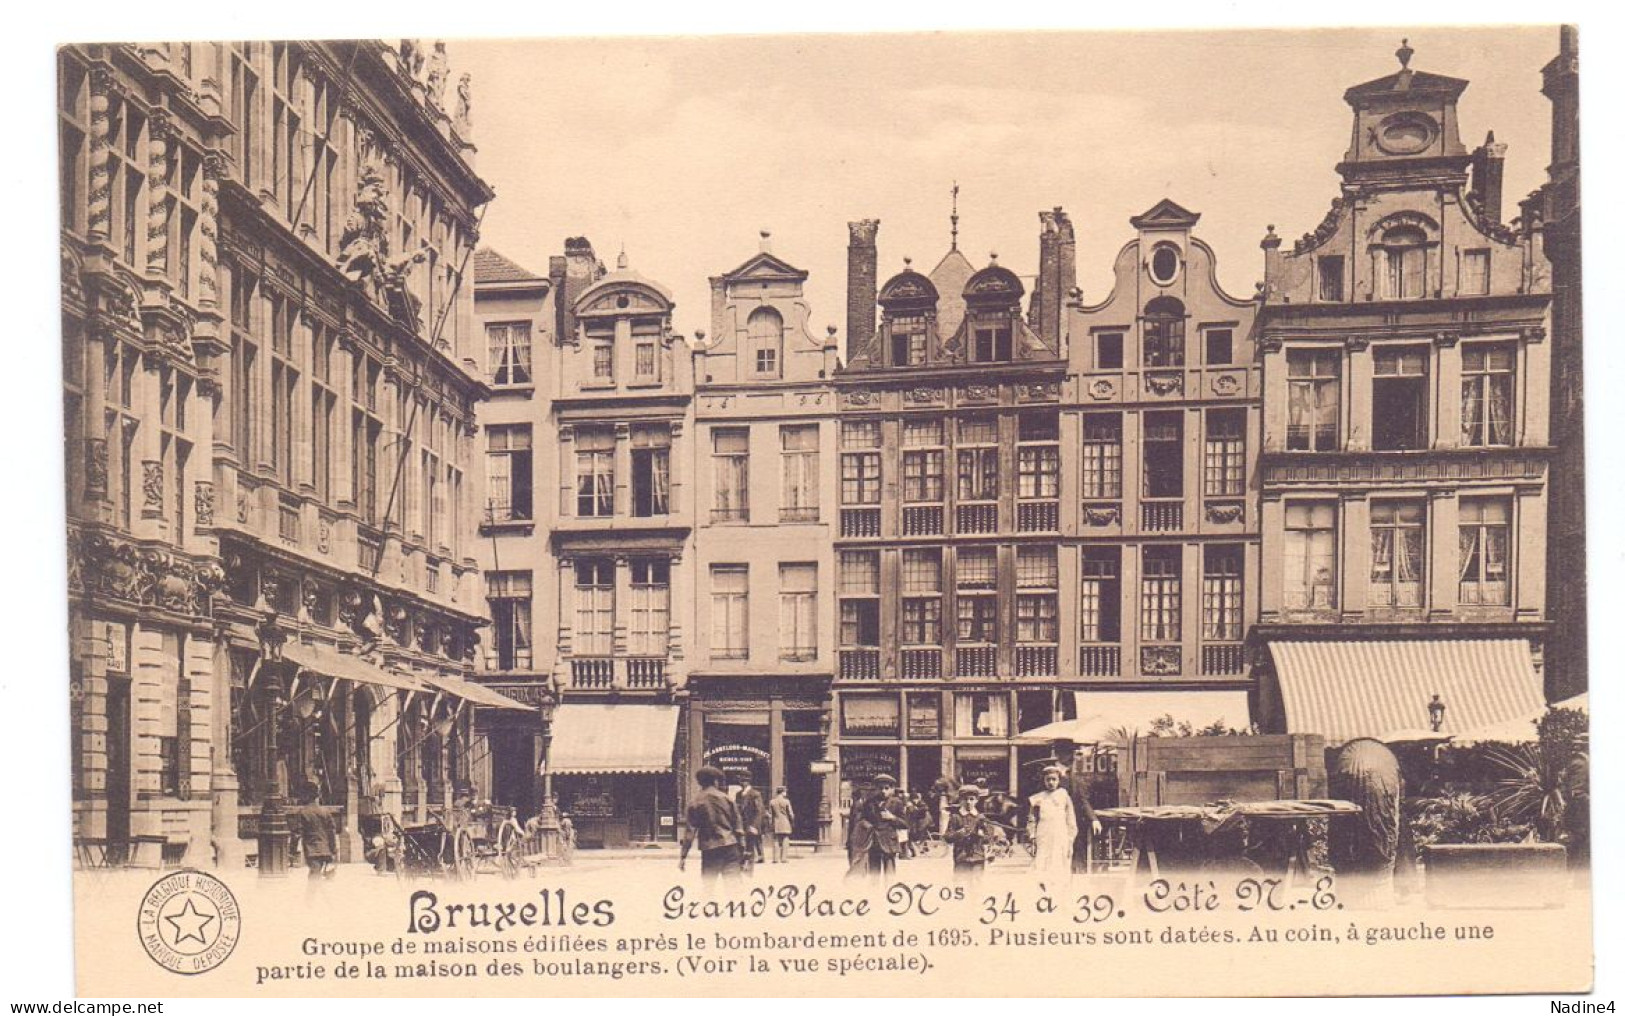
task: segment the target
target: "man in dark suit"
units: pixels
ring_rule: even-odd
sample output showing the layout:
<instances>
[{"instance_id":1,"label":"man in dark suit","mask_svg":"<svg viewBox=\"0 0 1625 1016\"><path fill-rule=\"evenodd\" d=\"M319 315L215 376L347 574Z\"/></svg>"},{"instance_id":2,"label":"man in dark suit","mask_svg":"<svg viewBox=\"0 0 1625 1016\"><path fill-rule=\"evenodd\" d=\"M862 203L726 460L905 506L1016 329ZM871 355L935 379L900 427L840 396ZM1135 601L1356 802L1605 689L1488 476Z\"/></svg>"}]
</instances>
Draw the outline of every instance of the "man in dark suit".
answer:
<instances>
[{"instance_id":1,"label":"man in dark suit","mask_svg":"<svg viewBox=\"0 0 1625 1016\"><path fill-rule=\"evenodd\" d=\"M764 861L762 826L766 811L766 804L760 792L753 785L752 778L748 772L738 776L741 787L735 799L735 804L744 827L744 859L747 864Z\"/></svg>"},{"instance_id":2,"label":"man in dark suit","mask_svg":"<svg viewBox=\"0 0 1625 1016\"><path fill-rule=\"evenodd\" d=\"M1089 782L1075 770L1074 765L1078 746L1073 741L1061 740L1055 743L1055 761L1065 772L1061 785L1071 797L1078 826L1078 833L1074 845L1072 860L1073 871L1086 873L1092 852L1090 848L1094 836L1098 836L1102 830L1102 824L1096 815L1089 800Z\"/></svg>"},{"instance_id":3,"label":"man in dark suit","mask_svg":"<svg viewBox=\"0 0 1625 1016\"><path fill-rule=\"evenodd\" d=\"M898 830L907 825L896 802L897 780L888 774L881 774L874 779L874 789L862 804L854 830L851 851L854 862L849 874L889 875L895 871L900 845Z\"/></svg>"}]
</instances>

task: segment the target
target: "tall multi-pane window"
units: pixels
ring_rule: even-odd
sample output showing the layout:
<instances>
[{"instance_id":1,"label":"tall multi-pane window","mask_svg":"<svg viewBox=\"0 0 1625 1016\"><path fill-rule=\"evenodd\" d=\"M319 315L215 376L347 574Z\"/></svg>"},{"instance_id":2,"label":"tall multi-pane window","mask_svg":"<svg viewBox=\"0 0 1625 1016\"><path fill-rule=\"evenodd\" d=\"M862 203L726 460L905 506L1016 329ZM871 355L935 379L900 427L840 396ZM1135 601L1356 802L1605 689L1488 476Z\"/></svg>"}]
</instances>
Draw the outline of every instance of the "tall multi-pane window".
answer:
<instances>
[{"instance_id":1,"label":"tall multi-pane window","mask_svg":"<svg viewBox=\"0 0 1625 1016\"><path fill-rule=\"evenodd\" d=\"M1370 508L1370 521L1372 545L1370 602L1373 606L1412 608L1421 606L1423 585L1426 571L1424 531L1425 509L1422 503L1409 501L1373 501Z\"/></svg>"},{"instance_id":2,"label":"tall multi-pane window","mask_svg":"<svg viewBox=\"0 0 1625 1016\"><path fill-rule=\"evenodd\" d=\"M612 382L615 376L614 357L615 325L613 321L589 321L584 326L587 346L592 356L592 378L596 383Z\"/></svg>"},{"instance_id":3,"label":"tall multi-pane window","mask_svg":"<svg viewBox=\"0 0 1625 1016\"><path fill-rule=\"evenodd\" d=\"M712 431L713 443L713 467L715 486L715 499L712 515L713 521L749 521L749 428L718 428Z\"/></svg>"},{"instance_id":4,"label":"tall multi-pane window","mask_svg":"<svg viewBox=\"0 0 1625 1016\"><path fill-rule=\"evenodd\" d=\"M1378 248L1378 276L1380 284L1380 299L1415 299L1425 296L1427 265L1427 239L1422 230L1414 226L1397 226L1386 231Z\"/></svg>"},{"instance_id":5,"label":"tall multi-pane window","mask_svg":"<svg viewBox=\"0 0 1625 1016\"><path fill-rule=\"evenodd\" d=\"M1182 590L1181 585L1181 546L1146 546L1142 552L1141 606L1140 630L1141 640L1148 642L1178 642L1181 637Z\"/></svg>"},{"instance_id":6,"label":"tall multi-pane window","mask_svg":"<svg viewBox=\"0 0 1625 1016\"><path fill-rule=\"evenodd\" d=\"M86 70L62 50L58 60L59 190L61 227L67 231L80 232L84 229L88 187L88 161L87 150L90 115L88 77Z\"/></svg>"},{"instance_id":7,"label":"tall multi-pane window","mask_svg":"<svg viewBox=\"0 0 1625 1016\"><path fill-rule=\"evenodd\" d=\"M817 658L817 565L812 563L795 563L780 565L779 642L779 657L785 661L809 661Z\"/></svg>"},{"instance_id":8,"label":"tall multi-pane window","mask_svg":"<svg viewBox=\"0 0 1625 1016\"><path fill-rule=\"evenodd\" d=\"M189 797L191 760L191 682L186 666L186 633L163 632L161 636L161 682L158 689L157 703L160 774L160 789L165 797Z\"/></svg>"},{"instance_id":9,"label":"tall multi-pane window","mask_svg":"<svg viewBox=\"0 0 1625 1016\"><path fill-rule=\"evenodd\" d=\"M137 452L141 418L135 411L134 395L138 378L140 355L131 347L116 339L110 338L104 345L104 370L103 383L106 396L103 434L109 456L108 495L114 506L114 519L119 528L127 530L131 527L135 500L139 495Z\"/></svg>"},{"instance_id":10,"label":"tall multi-pane window","mask_svg":"<svg viewBox=\"0 0 1625 1016\"><path fill-rule=\"evenodd\" d=\"M578 517L611 517L614 513L614 460L615 438L613 430L606 428L578 428L575 433L576 493L576 513Z\"/></svg>"},{"instance_id":11,"label":"tall multi-pane window","mask_svg":"<svg viewBox=\"0 0 1625 1016\"><path fill-rule=\"evenodd\" d=\"M277 477L285 486L293 483L293 450L295 419L295 394L299 380L293 349L294 309L293 302L274 292L270 298L272 351L270 426L270 458Z\"/></svg>"},{"instance_id":12,"label":"tall multi-pane window","mask_svg":"<svg viewBox=\"0 0 1625 1016\"><path fill-rule=\"evenodd\" d=\"M526 385L532 383L532 346L530 325L527 321L501 324L490 324L486 326L489 369L492 384L496 386Z\"/></svg>"},{"instance_id":13,"label":"tall multi-pane window","mask_svg":"<svg viewBox=\"0 0 1625 1016\"><path fill-rule=\"evenodd\" d=\"M1147 303L1142 321L1142 362L1144 367L1172 367L1183 366L1185 362L1185 308L1180 301L1171 297L1158 297Z\"/></svg>"},{"instance_id":14,"label":"tall multi-pane window","mask_svg":"<svg viewBox=\"0 0 1625 1016\"><path fill-rule=\"evenodd\" d=\"M748 598L748 567L744 565L713 565L711 569L711 603L712 625L711 656L715 659L744 659L748 657L749 637Z\"/></svg>"},{"instance_id":15,"label":"tall multi-pane window","mask_svg":"<svg viewBox=\"0 0 1625 1016\"><path fill-rule=\"evenodd\" d=\"M171 524L170 540L177 545L183 544L188 503L185 493L186 472L192 446L186 435L186 405L190 395L192 382L189 378L167 366L159 368L160 402L160 458L164 475L170 479L169 489L165 491L165 514Z\"/></svg>"},{"instance_id":16,"label":"tall multi-pane window","mask_svg":"<svg viewBox=\"0 0 1625 1016\"><path fill-rule=\"evenodd\" d=\"M1284 550L1285 570L1283 591L1286 610L1329 610L1337 607L1336 505L1329 502L1309 502L1293 501L1286 504Z\"/></svg>"},{"instance_id":17,"label":"tall multi-pane window","mask_svg":"<svg viewBox=\"0 0 1625 1016\"><path fill-rule=\"evenodd\" d=\"M1462 347L1462 443L1467 446L1504 446L1512 444L1514 435L1513 416L1515 381L1515 351L1511 346L1472 344Z\"/></svg>"},{"instance_id":18,"label":"tall multi-pane window","mask_svg":"<svg viewBox=\"0 0 1625 1016\"><path fill-rule=\"evenodd\" d=\"M1082 561L1082 580L1079 603L1080 621L1080 640L1087 643L1117 643L1121 637L1121 547L1085 547Z\"/></svg>"},{"instance_id":19,"label":"tall multi-pane window","mask_svg":"<svg viewBox=\"0 0 1625 1016\"><path fill-rule=\"evenodd\" d=\"M747 337L752 376L759 379L776 379L782 375L783 338L784 327L782 316L774 308L760 307L751 313L747 321Z\"/></svg>"},{"instance_id":20,"label":"tall multi-pane window","mask_svg":"<svg viewBox=\"0 0 1625 1016\"><path fill-rule=\"evenodd\" d=\"M138 238L145 233L147 209L145 200L146 164L144 143L145 119L120 97L115 95L108 98L107 129L108 145L107 154L112 220L112 240L127 264L135 268L140 251Z\"/></svg>"},{"instance_id":21,"label":"tall multi-pane window","mask_svg":"<svg viewBox=\"0 0 1625 1016\"><path fill-rule=\"evenodd\" d=\"M639 318L632 321L631 330L635 381L645 384L658 382L660 378L660 359L659 352L663 327L660 318Z\"/></svg>"},{"instance_id":22,"label":"tall multi-pane window","mask_svg":"<svg viewBox=\"0 0 1625 1016\"><path fill-rule=\"evenodd\" d=\"M993 417L967 417L957 420L957 497L959 501L992 501L997 499L999 490L998 450L998 420Z\"/></svg>"},{"instance_id":23,"label":"tall multi-pane window","mask_svg":"<svg viewBox=\"0 0 1625 1016\"><path fill-rule=\"evenodd\" d=\"M780 522L816 522L819 518L819 427L815 424L803 425L784 425L779 428L782 459L782 486L780 508Z\"/></svg>"},{"instance_id":24,"label":"tall multi-pane window","mask_svg":"<svg viewBox=\"0 0 1625 1016\"><path fill-rule=\"evenodd\" d=\"M166 274L177 287L178 296L189 301L193 296L193 283L201 194L201 156L185 145L177 143L171 146L166 169L166 202L164 220L167 231L167 255Z\"/></svg>"},{"instance_id":25,"label":"tall multi-pane window","mask_svg":"<svg viewBox=\"0 0 1625 1016\"><path fill-rule=\"evenodd\" d=\"M630 561L630 603L627 647L629 654L635 656L664 657L668 653L670 622L670 560L661 558L635 558Z\"/></svg>"},{"instance_id":26,"label":"tall multi-pane window","mask_svg":"<svg viewBox=\"0 0 1625 1016\"><path fill-rule=\"evenodd\" d=\"M1462 253L1460 291L1464 295L1484 295L1490 292L1490 251L1486 249L1467 250Z\"/></svg>"},{"instance_id":27,"label":"tall multi-pane window","mask_svg":"<svg viewBox=\"0 0 1625 1016\"><path fill-rule=\"evenodd\" d=\"M881 462L880 457L880 425L878 421L855 421L841 423L841 496L843 505L870 505L880 503Z\"/></svg>"},{"instance_id":28,"label":"tall multi-pane window","mask_svg":"<svg viewBox=\"0 0 1625 1016\"><path fill-rule=\"evenodd\" d=\"M1018 471L1018 497L1026 499L1059 497L1060 459L1058 414L1047 413L1025 413L1019 418Z\"/></svg>"},{"instance_id":29,"label":"tall multi-pane window","mask_svg":"<svg viewBox=\"0 0 1625 1016\"><path fill-rule=\"evenodd\" d=\"M941 641L942 593L941 550L933 548L905 549L903 553L903 643L907 645L939 645Z\"/></svg>"},{"instance_id":30,"label":"tall multi-pane window","mask_svg":"<svg viewBox=\"0 0 1625 1016\"><path fill-rule=\"evenodd\" d=\"M338 418L337 396L334 390L333 364L336 341L331 327L317 322L312 328L311 403L312 409L310 451L311 480L317 497L325 503L331 496L335 423Z\"/></svg>"},{"instance_id":31,"label":"tall multi-pane window","mask_svg":"<svg viewBox=\"0 0 1625 1016\"><path fill-rule=\"evenodd\" d=\"M576 561L575 566L575 626L573 632L573 651L575 656L610 656L613 650L614 629L615 567L613 560L593 558Z\"/></svg>"},{"instance_id":32,"label":"tall multi-pane window","mask_svg":"<svg viewBox=\"0 0 1625 1016\"><path fill-rule=\"evenodd\" d=\"M958 551L956 565L957 637L960 642L977 643L992 643L997 641L998 602L997 585L996 551L990 547L963 548Z\"/></svg>"},{"instance_id":33,"label":"tall multi-pane window","mask_svg":"<svg viewBox=\"0 0 1625 1016\"><path fill-rule=\"evenodd\" d=\"M670 510L670 475L671 429L668 424L635 426L631 431L632 514L637 517L649 517L669 514Z\"/></svg>"},{"instance_id":34,"label":"tall multi-pane window","mask_svg":"<svg viewBox=\"0 0 1625 1016\"><path fill-rule=\"evenodd\" d=\"M252 437L253 408L254 404L253 381L258 349L253 339L254 313L258 290L257 280L238 263L232 261L230 271L230 317L232 332L232 357L229 396L231 439L240 464L248 468L253 450Z\"/></svg>"},{"instance_id":35,"label":"tall multi-pane window","mask_svg":"<svg viewBox=\"0 0 1625 1016\"><path fill-rule=\"evenodd\" d=\"M972 336L972 352L974 361L983 363L994 362L1008 362L1012 357L1012 331L1008 318L992 317L984 320L973 320L970 329Z\"/></svg>"},{"instance_id":36,"label":"tall multi-pane window","mask_svg":"<svg viewBox=\"0 0 1625 1016\"><path fill-rule=\"evenodd\" d=\"M944 470L943 429L941 418L905 419L903 426L903 497L906 502L942 503L944 495Z\"/></svg>"},{"instance_id":37,"label":"tall multi-pane window","mask_svg":"<svg viewBox=\"0 0 1625 1016\"><path fill-rule=\"evenodd\" d=\"M1204 640L1219 641L1240 641L1242 636L1243 574L1243 548L1239 545L1211 544L1203 547L1202 636Z\"/></svg>"},{"instance_id":38,"label":"tall multi-pane window","mask_svg":"<svg viewBox=\"0 0 1625 1016\"><path fill-rule=\"evenodd\" d=\"M284 215L292 222L303 190L303 157L308 141L302 134L302 119L298 113L303 107L293 92L300 77L297 51L289 44L272 42L272 132L271 183ZM401 249L410 249L404 244Z\"/></svg>"},{"instance_id":39,"label":"tall multi-pane window","mask_svg":"<svg viewBox=\"0 0 1625 1016\"><path fill-rule=\"evenodd\" d=\"M490 425L485 428L488 445L487 458L488 522L529 520L533 518L533 464L532 427L528 424Z\"/></svg>"},{"instance_id":40,"label":"tall multi-pane window","mask_svg":"<svg viewBox=\"0 0 1625 1016\"><path fill-rule=\"evenodd\" d=\"M891 366L917 366L925 363L927 352L925 321L921 316L899 316L891 319L888 324L891 347Z\"/></svg>"},{"instance_id":41,"label":"tall multi-pane window","mask_svg":"<svg viewBox=\"0 0 1625 1016\"><path fill-rule=\"evenodd\" d=\"M1054 643L1059 641L1058 608L1059 579L1056 549L1052 546L1018 547L1016 564L1017 604L1017 643Z\"/></svg>"},{"instance_id":42,"label":"tall multi-pane window","mask_svg":"<svg viewBox=\"0 0 1625 1016\"><path fill-rule=\"evenodd\" d=\"M840 556L839 594L840 598L840 642L843 647L874 647L879 645L880 632L879 567L879 553L874 551L843 551Z\"/></svg>"},{"instance_id":43,"label":"tall multi-pane window","mask_svg":"<svg viewBox=\"0 0 1625 1016\"><path fill-rule=\"evenodd\" d=\"M1122 417L1120 413L1090 413L1083 416L1083 464L1081 480L1082 496L1086 498L1119 499L1122 493Z\"/></svg>"},{"instance_id":44,"label":"tall multi-pane window","mask_svg":"<svg viewBox=\"0 0 1625 1016\"><path fill-rule=\"evenodd\" d=\"M258 91L258 75L254 68L255 42L231 43L230 60L231 94L231 121L237 129L231 136L234 161L239 168L245 185L252 187L259 183L260 172L256 149L260 137L256 128L256 114L259 106Z\"/></svg>"},{"instance_id":45,"label":"tall multi-pane window","mask_svg":"<svg viewBox=\"0 0 1625 1016\"><path fill-rule=\"evenodd\" d=\"M1459 574L1458 601L1464 605L1504 606L1511 602L1510 553L1511 510L1509 501L1502 499L1463 498L1459 505Z\"/></svg>"},{"instance_id":46,"label":"tall multi-pane window","mask_svg":"<svg viewBox=\"0 0 1625 1016\"><path fill-rule=\"evenodd\" d=\"M533 667L532 613L532 573L528 571L487 571L487 595L493 623L492 642L489 663L496 670L522 670Z\"/></svg>"},{"instance_id":47,"label":"tall multi-pane window","mask_svg":"<svg viewBox=\"0 0 1625 1016\"><path fill-rule=\"evenodd\" d=\"M1211 496L1240 496L1245 490L1245 434L1246 411L1238 409L1215 409L1206 412L1206 441L1204 451L1204 494Z\"/></svg>"},{"instance_id":48,"label":"tall multi-pane window","mask_svg":"<svg viewBox=\"0 0 1625 1016\"><path fill-rule=\"evenodd\" d=\"M1319 295L1320 300L1328 302L1341 302L1344 298L1345 287L1344 282L1344 259L1342 255L1323 255L1317 258Z\"/></svg>"},{"instance_id":49,"label":"tall multi-pane window","mask_svg":"<svg viewBox=\"0 0 1625 1016\"><path fill-rule=\"evenodd\" d=\"M1143 417L1144 432L1142 446L1143 456L1144 496L1148 498L1170 498L1181 497L1184 491L1183 480L1183 412L1147 412Z\"/></svg>"},{"instance_id":50,"label":"tall multi-pane window","mask_svg":"<svg viewBox=\"0 0 1625 1016\"><path fill-rule=\"evenodd\" d=\"M1288 413L1287 450L1329 451L1338 448L1338 430L1340 375L1340 353L1336 350L1296 350L1287 353L1288 373L1287 409Z\"/></svg>"},{"instance_id":51,"label":"tall multi-pane window","mask_svg":"<svg viewBox=\"0 0 1625 1016\"><path fill-rule=\"evenodd\" d=\"M364 522L373 523L380 521L381 502L379 497L380 449L382 438L382 419L378 411L377 393L382 366L370 357L360 356L355 359L352 393L354 404L352 412L352 480L357 509Z\"/></svg>"},{"instance_id":52,"label":"tall multi-pane window","mask_svg":"<svg viewBox=\"0 0 1625 1016\"><path fill-rule=\"evenodd\" d=\"M1427 447L1428 431L1428 350L1424 347L1398 347L1375 350L1372 389L1372 446L1374 450L1419 450Z\"/></svg>"}]
</instances>

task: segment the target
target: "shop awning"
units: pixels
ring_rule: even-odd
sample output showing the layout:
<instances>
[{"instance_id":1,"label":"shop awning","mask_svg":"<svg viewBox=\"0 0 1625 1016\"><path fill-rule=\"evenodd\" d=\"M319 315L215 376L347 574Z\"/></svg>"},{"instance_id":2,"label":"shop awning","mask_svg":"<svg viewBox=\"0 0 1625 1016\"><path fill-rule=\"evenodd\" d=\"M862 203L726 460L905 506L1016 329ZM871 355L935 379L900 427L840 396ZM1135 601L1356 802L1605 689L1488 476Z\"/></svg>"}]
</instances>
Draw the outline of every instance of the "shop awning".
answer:
<instances>
[{"instance_id":1,"label":"shop awning","mask_svg":"<svg viewBox=\"0 0 1625 1016\"><path fill-rule=\"evenodd\" d=\"M648 703L623 703L607 704L567 703L556 707L548 768L553 774L660 773L671 771L679 709L675 705Z\"/></svg>"},{"instance_id":2,"label":"shop awning","mask_svg":"<svg viewBox=\"0 0 1625 1016\"><path fill-rule=\"evenodd\" d=\"M378 665L323 645L290 642L283 647L283 658L305 671L329 677L406 691L421 691L425 687L410 675L386 670Z\"/></svg>"},{"instance_id":3,"label":"shop awning","mask_svg":"<svg viewBox=\"0 0 1625 1016\"><path fill-rule=\"evenodd\" d=\"M1102 691L1074 692L1077 721L1064 721L1098 737L1071 737L1080 744L1115 740L1118 731L1148 733L1153 721L1168 714L1178 723L1187 722L1198 729L1220 722L1231 729L1246 729L1250 722L1248 696L1244 690L1192 690Z\"/></svg>"},{"instance_id":4,"label":"shop awning","mask_svg":"<svg viewBox=\"0 0 1625 1016\"><path fill-rule=\"evenodd\" d=\"M1446 707L1441 734L1459 733L1540 712L1544 704L1541 684L1525 639L1497 640L1426 640L1353 642L1271 641L1288 732L1323 734L1333 745L1361 737L1379 737L1390 730L1428 726L1427 706L1436 693Z\"/></svg>"},{"instance_id":5,"label":"shop awning","mask_svg":"<svg viewBox=\"0 0 1625 1016\"><path fill-rule=\"evenodd\" d=\"M436 675L423 674L418 676L427 685L446 693L463 699L475 705L492 708L535 712L535 707L520 702L493 690L470 681L447 678Z\"/></svg>"}]
</instances>

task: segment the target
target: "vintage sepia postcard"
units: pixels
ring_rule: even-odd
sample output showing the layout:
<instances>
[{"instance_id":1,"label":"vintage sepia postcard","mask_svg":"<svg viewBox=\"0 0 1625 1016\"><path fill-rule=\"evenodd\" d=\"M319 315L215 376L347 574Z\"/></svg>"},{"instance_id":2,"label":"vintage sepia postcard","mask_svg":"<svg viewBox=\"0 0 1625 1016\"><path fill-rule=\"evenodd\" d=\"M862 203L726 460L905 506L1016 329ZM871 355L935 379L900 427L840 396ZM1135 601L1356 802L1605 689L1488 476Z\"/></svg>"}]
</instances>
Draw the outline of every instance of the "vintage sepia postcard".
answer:
<instances>
[{"instance_id":1,"label":"vintage sepia postcard","mask_svg":"<svg viewBox=\"0 0 1625 1016\"><path fill-rule=\"evenodd\" d=\"M567 996L1388 995L1586 992L1593 981L1578 29L1551 27L496 40L198 41L62 44L56 54L67 618L68 808L37 820L71 830L77 993L83 996Z\"/></svg>"}]
</instances>

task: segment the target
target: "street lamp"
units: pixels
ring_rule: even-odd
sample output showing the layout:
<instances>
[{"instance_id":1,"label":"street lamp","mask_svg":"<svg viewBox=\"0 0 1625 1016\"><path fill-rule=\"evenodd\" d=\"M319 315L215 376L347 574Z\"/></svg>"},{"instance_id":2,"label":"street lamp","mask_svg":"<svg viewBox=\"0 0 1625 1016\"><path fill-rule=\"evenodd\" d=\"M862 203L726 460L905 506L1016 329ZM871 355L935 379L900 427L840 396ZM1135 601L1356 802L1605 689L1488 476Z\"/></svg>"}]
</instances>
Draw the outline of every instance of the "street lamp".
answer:
<instances>
[{"instance_id":1,"label":"street lamp","mask_svg":"<svg viewBox=\"0 0 1625 1016\"><path fill-rule=\"evenodd\" d=\"M1446 706L1438 693L1434 693L1427 706L1427 710L1432 731L1437 732L1441 730L1446 710Z\"/></svg>"},{"instance_id":2,"label":"street lamp","mask_svg":"<svg viewBox=\"0 0 1625 1016\"><path fill-rule=\"evenodd\" d=\"M290 831L285 812L285 789L278 736L286 701L283 680L283 646L287 635L277 625L277 613L272 611L258 627L262 671L267 677L263 694L269 703L266 762L270 770L269 786L261 804L258 834L258 870L261 877L282 877L288 872Z\"/></svg>"}]
</instances>

